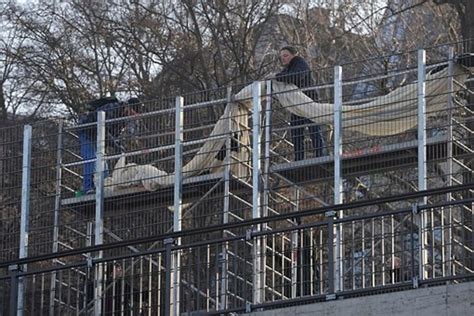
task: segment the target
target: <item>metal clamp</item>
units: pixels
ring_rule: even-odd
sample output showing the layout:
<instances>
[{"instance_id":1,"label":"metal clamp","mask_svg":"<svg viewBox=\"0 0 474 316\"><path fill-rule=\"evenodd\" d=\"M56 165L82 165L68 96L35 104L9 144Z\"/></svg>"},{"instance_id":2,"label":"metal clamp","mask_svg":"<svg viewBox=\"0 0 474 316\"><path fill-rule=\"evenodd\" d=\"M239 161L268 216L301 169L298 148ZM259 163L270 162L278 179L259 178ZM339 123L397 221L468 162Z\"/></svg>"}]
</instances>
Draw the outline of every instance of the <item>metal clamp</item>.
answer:
<instances>
[{"instance_id":1,"label":"metal clamp","mask_svg":"<svg viewBox=\"0 0 474 316\"><path fill-rule=\"evenodd\" d=\"M88 268L92 268L93 266L93 261L92 257L88 256L86 260L87 269Z\"/></svg>"},{"instance_id":2,"label":"metal clamp","mask_svg":"<svg viewBox=\"0 0 474 316\"><path fill-rule=\"evenodd\" d=\"M11 272L21 272L21 265L15 264L10 265L8 267L8 271Z\"/></svg>"},{"instance_id":3,"label":"metal clamp","mask_svg":"<svg viewBox=\"0 0 474 316\"><path fill-rule=\"evenodd\" d=\"M252 231L251 229L247 229L246 232L245 238L247 242L248 241L252 239Z\"/></svg>"},{"instance_id":4,"label":"metal clamp","mask_svg":"<svg viewBox=\"0 0 474 316\"><path fill-rule=\"evenodd\" d=\"M245 307L245 309L246 313L250 313L252 309L251 303L247 301Z\"/></svg>"},{"instance_id":5,"label":"metal clamp","mask_svg":"<svg viewBox=\"0 0 474 316\"><path fill-rule=\"evenodd\" d=\"M227 255L224 253L219 253L218 258L218 262L221 263L226 263L227 261Z\"/></svg>"},{"instance_id":6,"label":"metal clamp","mask_svg":"<svg viewBox=\"0 0 474 316\"><path fill-rule=\"evenodd\" d=\"M418 206L420 206L416 203L413 203L412 206L412 213L415 215L419 214L420 211Z\"/></svg>"},{"instance_id":7,"label":"metal clamp","mask_svg":"<svg viewBox=\"0 0 474 316\"><path fill-rule=\"evenodd\" d=\"M325 300L327 301L336 300L337 297L335 293L330 293L332 294L326 294Z\"/></svg>"},{"instance_id":8,"label":"metal clamp","mask_svg":"<svg viewBox=\"0 0 474 316\"><path fill-rule=\"evenodd\" d=\"M336 211L332 210L330 211L326 211L325 213L325 217L330 217L335 218L337 214Z\"/></svg>"},{"instance_id":9,"label":"metal clamp","mask_svg":"<svg viewBox=\"0 0 474 316\"><path fill-rule=\"evenodd\" d=\"M419 278L416 276L415 275L412 279L413 288L415 289L419 287Z\"/></svg>"}]
</instances>

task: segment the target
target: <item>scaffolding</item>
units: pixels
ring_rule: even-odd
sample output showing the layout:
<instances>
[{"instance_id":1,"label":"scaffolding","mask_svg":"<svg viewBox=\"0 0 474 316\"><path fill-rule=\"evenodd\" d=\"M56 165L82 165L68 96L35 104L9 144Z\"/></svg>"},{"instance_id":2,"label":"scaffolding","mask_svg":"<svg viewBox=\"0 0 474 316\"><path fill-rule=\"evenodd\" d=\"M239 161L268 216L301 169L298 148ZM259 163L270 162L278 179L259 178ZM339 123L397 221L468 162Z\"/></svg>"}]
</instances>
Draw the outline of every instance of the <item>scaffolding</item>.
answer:
<instances>
[{"instance_id":1,"label":"scaffolding","mask_svg":"<svg viewBox=\"0 0 474 316\"><path fill-rule=\"evenodd\" d=\"M333 111L324 117L310 117L307 125L292 125L291 109L281 104L270 80L181 96L173 100L145 101L136 115L108 119L105 112L98 112L96 124L72 125L63 120L40 122L25 126L21 151L10 138L11 127L5 131L1 148L9 148L8 160L22 157L22 165L9 168L14 180L3 187L16 192L18 213L5 220L15 226L12 243L3 248L0 282L4 284L0 302L1 311L22 314L102 314L113 313L177 315L186 312L239 312L255 310L278 303L336 299L338 295L407 287L443 281L459 282L473 277L473 196L472 163L474 152L471 124L472 107L464 97L471 92L454 75L454 48L450 47L444 56L438 47L427 52L434 54L427 65L425 50L406 53L406 60L417 60L416 66L380 74L360 75L361 66L356 63L317 71L329 73L328 80L310 88L318 91L321 103L334 103ZM368 136L350 129L358 120L351 111L383 94L387 84L400 87L416 80L416 126L390 136ZM311 128L319 121L331 122L318 127L325 144L320 155L310 144L311 137L303 138L306 159L295 161L293 143L296 129ZM446 94L426 95L426 74L438 67L447 67ZM92 128L95 132L96 157L85 161L81 155L80 132ZM86 164L94 164L95 191L86 192L81 188ZM395 113L396 103L414 101L402 99L384 104L384 115L375 124L383 124L401 113ZM235 98L243 88L251 92L243 99ZM443 102L433 114L432 102Z\"/></svg>"}]
</instances>

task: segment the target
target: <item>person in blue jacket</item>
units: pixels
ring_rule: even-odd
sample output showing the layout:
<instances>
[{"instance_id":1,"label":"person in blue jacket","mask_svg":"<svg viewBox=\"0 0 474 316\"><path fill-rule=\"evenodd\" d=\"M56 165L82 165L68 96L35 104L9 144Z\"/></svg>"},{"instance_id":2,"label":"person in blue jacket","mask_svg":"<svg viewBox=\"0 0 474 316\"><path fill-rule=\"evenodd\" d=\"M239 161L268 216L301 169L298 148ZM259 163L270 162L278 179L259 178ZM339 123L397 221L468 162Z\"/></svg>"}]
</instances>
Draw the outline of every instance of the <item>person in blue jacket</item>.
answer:
<instances>
[{"instance_id":1,"label":"person in blue jacket","mask_svg":"<svg viewBox=\"0 0 474 316\"><path fill-rule=\"evenodd\" d=\"M87 103L85 108L86 112L79 114L79 124L93 123L97 121L97 112L102 111L106 112L106 119L116 118L123 115L123 105L114 97L106 97L100 99L94 100ZM84 161L91 160L96 158L96 153L97 125L83 127L79 132L80 150L81 157ZM95 188L93 178L95 170L95 161L90 161L83 164L83 183L82 194L90 194L94 192ZM106 128L106 140L113 143L116 139L117 133L121 127L116 124L113 125L109 124ZM107 177L107 170L105 175Z\"/></svg>"},{"instance_id":2,"label":"person in blue jacket","mask_svg":"<svg viewBox=\"0 0 474 316\"><path fill-rule=\"evenodd\" d=\"M309 66L305 60L299 56L296 48L291 46L286 46L280 49L280 59L284 67L282 71L276 74L276 80L279 81L295 85L300 88L312 87L314 83ZM325 142L322 136L321 126L316 125L310 119L292 114L290 120L292 141L294 146L294 152L295 160L303 160L305 151L304 146L304 133L305 127L301 125L307 125L313 146L315 157L323 156L325 152ZM314 90L304 91L304 93L314 101L318 101L318 93Z\"/></svg>"}]
</instances>

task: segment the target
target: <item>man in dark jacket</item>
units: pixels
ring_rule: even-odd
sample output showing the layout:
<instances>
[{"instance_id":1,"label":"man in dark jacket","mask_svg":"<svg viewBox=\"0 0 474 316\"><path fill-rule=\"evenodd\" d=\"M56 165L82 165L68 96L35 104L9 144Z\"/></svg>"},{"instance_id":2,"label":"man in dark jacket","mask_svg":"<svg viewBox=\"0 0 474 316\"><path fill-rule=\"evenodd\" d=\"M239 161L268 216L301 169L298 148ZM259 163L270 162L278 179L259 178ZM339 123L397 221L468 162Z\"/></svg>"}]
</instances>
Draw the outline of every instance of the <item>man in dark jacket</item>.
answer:
<instances>
[{"instance_id":1,"label":"man in dark jacket","mask_svg":"<svg viewBox=\"0 0 474 316\"><path fill-rule=\"evenodd\" d=\"M93 178L95 170L95 161L89 161L96 158L96 150L97 126L88 126L79 130L80 150L82 159L90 162L85 162L83 166L83 194L89 194L93 193L95 188L94 185ZM106 119L116 118L122 116L122 104L114 97L107 97L88 102L86 105L86 112L79 114L79 124L93 123L97 121L97 111L104 111L106 114ZM114 139L120 127L115 124L108 124L106 131L106 135L114 135ZM111 141L110 136L107 141ZM104 175L107 176L107 170Z\"/></svg>"},{"instance_id":2,"label":"man in dark jacket","mask_svg":"<svg viewBox=\"0 0 474 316\"><path fill-rule=\"evenodd\" d=\"M312 87L314 84L309 66L303 58L297 55L297 50L291 46L285 46L280 51L280 59L285 68L276 75L276 80L287 83L293 84L300 88ZM320 126L315 125L312 121L307 118L291 114L291 133L294 149L295 160L304 160L304 131L305 127L301 127L301 125L308 125L310 136L312 142L316 157L322 156L325 151L325 143L322 136ZM318 96L316 90L311 90L303 92L314 101L318 101Z\"/></svg>"}]
</instances>

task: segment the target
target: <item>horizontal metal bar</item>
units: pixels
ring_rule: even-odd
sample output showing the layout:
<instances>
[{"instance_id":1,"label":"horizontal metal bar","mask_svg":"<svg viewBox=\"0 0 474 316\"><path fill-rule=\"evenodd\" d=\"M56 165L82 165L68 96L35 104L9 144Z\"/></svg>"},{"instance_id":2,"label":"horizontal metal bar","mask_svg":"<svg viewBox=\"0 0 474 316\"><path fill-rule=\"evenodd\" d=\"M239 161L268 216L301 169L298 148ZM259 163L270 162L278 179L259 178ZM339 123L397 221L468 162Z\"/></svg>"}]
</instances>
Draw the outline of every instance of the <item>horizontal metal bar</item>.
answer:
<instances>
[{"instance_id":1,"label":"horizontal metal bar","mask_svg":"<svg viewBox=\"0 0 474 316\"><path fill-rule=\"evenodd\" d=\"M162 235L158 235L102 245L86 247L79 249L48 254L7 261L0 263L0 267L8 267L9 265L29 263L39 261L52 259L80 254L84 253L130 246L131 245L153 242L170 238L176 238L215 231L219 231L251 226L264 223L288 219L295 217L296 213L287 213L254 219L241 222L210 226L203 228L192 229L181 232L175 232ZM457 186L439 188L388 197L379 198L367 201L358 201L344 204L340 204L305 210L296 214L301 217L323 214L328 211L348 210L373 205L388 203L403 200L414 199L426 196L430 196L444 194L452 192L461 191L472 188L472 183L468 183ZM221 239L205 242L208 244L242 239L246 237L244 236L228 239ZM472 198L438 205L436 207L465 203L472 201ZM361 220L361 216L349 217L337 221L341 222L346 222L356 218ZM428 205L420 205L418 209L429 209L435 207ZM327 224L324 220L310 226L321 226ZM406 210L391 212L393 213L401 213L406 212ZM379 214L372 214L372 217L379 217ZM261 232L257 235L264 235L265 232ZM300 227L310 227L307 224Z\"/></svg>"}]
</instances>

